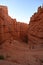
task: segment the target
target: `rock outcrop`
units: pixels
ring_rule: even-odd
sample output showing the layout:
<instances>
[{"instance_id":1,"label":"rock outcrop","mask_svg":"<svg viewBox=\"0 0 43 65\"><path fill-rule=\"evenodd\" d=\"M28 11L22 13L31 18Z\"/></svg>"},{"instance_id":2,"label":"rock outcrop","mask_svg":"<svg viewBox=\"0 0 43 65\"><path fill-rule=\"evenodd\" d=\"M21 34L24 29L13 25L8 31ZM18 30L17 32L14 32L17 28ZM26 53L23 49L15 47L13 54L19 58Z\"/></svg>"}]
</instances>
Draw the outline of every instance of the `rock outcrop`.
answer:
<instances>
[{"instance_id":1,"label":"rock outcrop","mask_svg":"<svg viewBox=\"0 0 43 65\"><path fill-rule=\"evenodd\" d=\"M28 41L30 42L28 42L31 46L32 44L36 45L39 44L37 45L42 44L43 44L43 7L40 6L38 9L38 10L35 14L34 12L34 16L33 14L31 18L30 19L29 28L28 37Z\"/></svg>"},{"instance_id":2,"label":"rock outcrop","mask_svg":"<svg viewBox=\"0 0 43 65\"><path fill-rule=\"evenodd\" d=\"M34 12L34 16L33 14L31 18L30 17L30 21L29 25L24 23L17 22L17 20L16 19L12 19L8 14L8 8L5 6L0 6L0 44L5 41L8 40L17 40L27 42L31 45L43 44L43 17L42 19L43 15L43 7L40 6L38 9L38 10L35 14ZM29 30L29 31L28 32L28 30Z\"/></svg>"},{"instance_id":3,"label":"rock outcrop","mask_svg":"<svg viewBox=\"0 0 43 65\"><path fill-rule=\"evenodd\" d=\"M8 14L8 10L7 6L0 6L0 44L7 40L15 40L13 39L25 41L25 39L27 35L27 33L26 33L28 29L28 25L24 23L17 22L16 19L12 19Z\"/></svg>"},{"instance_id":4,"label":"rock outcrop","mask_svg":"<svg viewBox=\"0 0 43 65\"><path fill-rule=\"evenodd\" d=\"M35 15L32 15L31 19L30 17L30 21L29 25L24 23L17 22L17 20L16 19L12 19L8 14L8 10L6 6L0 6L0 65L43 65L43 7L39 7L38 10L39 11L33 14ZM26 41L27 42L30 44L25 44ZM38 46L41 46L41 48L39 47L38 49ZM25 41L23 42L20 41ZM33 48L35 49L30 49Z\"/></svg>"}]
</instances>

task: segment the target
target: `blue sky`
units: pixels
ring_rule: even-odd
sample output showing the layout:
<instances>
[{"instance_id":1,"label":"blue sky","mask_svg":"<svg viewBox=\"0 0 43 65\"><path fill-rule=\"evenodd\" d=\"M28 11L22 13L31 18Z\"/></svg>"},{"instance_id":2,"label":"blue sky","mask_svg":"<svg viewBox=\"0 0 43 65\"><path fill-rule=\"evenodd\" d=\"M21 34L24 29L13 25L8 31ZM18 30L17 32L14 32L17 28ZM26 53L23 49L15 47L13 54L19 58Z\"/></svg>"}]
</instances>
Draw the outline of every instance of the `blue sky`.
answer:
<instances>
[{"instance_id":1,"label":"blue sky","mask_svg":"<svg viewBox=\"0 0 43 65\"><path fill-rule=\"evenodd\" d=\"M16 18L18 22L19 21L24 22L26 23L29 23L30 18L34 12L36 12L38 7L43 4L43 0L0 0L0 5L4 5L8 6L8 11L9 15L13 18Z\"/></svg>"}]
</instances>

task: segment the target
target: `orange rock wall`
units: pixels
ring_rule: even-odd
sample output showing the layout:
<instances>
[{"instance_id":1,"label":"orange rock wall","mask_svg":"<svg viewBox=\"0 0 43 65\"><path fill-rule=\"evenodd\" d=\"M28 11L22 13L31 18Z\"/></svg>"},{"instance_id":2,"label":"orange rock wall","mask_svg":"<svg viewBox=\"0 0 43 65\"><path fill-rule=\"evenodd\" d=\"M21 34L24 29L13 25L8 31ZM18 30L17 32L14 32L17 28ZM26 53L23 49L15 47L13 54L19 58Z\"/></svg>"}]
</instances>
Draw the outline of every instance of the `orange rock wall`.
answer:
<instances>
[{"instance_id":1,"label":"orange rock wall","mask_svg":"<svg viewBox=\"0 0 43 65\"><path fill-rule=\"evenodd\" d=\"M24 23L17 22L16 19L12 19L8 14L8 10L6 6L0 6L0 43L1 43L7 40L11 40L14 39L18 40L22 40L26 37L23 36L27 35L27 33L28 25Z\"/></svg>"},{"instance_id":2,"label":"orange rock wall","mask_svg":"<svg viewBox=\"0 0 43 65\"><path fill-rule=\"evenodd\" d=\"M37 12L36 13L35 12L33 16L32 14L32 18L31 16L29 26L28 38L29 42L27 43L34 44L43 44L43 7L39 7Z\"/></svg>"}]
</instances>

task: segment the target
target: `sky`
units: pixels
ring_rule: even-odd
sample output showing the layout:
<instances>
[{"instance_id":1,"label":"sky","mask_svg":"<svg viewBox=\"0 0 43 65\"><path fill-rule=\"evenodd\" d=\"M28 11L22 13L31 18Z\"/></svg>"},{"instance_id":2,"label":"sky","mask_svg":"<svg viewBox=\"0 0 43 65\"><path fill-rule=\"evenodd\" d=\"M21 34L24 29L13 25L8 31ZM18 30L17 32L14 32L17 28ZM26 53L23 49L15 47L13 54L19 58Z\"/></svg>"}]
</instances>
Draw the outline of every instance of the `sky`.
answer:
<instances>
[{"instance_id":1,"label":"sky","mask_svg":"<svg viewBox=\"0 0 43 65\"><path fill-rule=\"evenodd\" d=\"M0 5L3 5L8 7L8 13L11 17L15 19L15 17L17 21L22 22L29 23L30 19L31 16L36 12L38 7L43 4L43 0L0 0Z\"/></svg>"}]
</instances>

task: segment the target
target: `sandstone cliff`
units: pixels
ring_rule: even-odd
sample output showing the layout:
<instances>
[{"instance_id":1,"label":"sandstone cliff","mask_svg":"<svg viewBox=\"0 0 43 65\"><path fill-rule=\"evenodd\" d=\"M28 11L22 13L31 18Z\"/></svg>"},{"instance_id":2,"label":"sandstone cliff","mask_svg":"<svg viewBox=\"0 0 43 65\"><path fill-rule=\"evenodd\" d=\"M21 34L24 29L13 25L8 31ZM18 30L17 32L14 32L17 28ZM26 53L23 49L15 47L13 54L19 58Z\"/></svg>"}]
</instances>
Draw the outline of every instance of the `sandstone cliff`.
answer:
<instances>
[{"instance_id":1,"label":"sandstone cliff","mask_svg":"<svg viewBox=\"0 0 43 65\"><path fill-rule=\"evenodd\" d=\"M30 21L29 25L24 23L17 22L17 20L16 19L12 19L8 14L8 10L6 6L0 6L0 65L43 65L43 7L39 7L37 12L35 14L34 12L34 16L33 14L31 18L30 17ZM28 44L24 43L27 42L28 42ZM38 47L39 45L39 49ZM22 41L24 42L21 42ZM31 49L32 48L34 49Z\"/></svg>"},{"instance_id":2,"label":"sandstone cliff","mask_svg":"<svg viewBox=\"0 0 43 65\"><path fill-rule=\"evenodd\" d=\"M0 6L0 44L5 41L8 40L15 40L13 39L25 41L25 39L27 35L27 33L26 33L28 29L28 25L24 23L17 22L16 19L12 19L8 14L8 10L7 6Z\"/></svg>"},{"instance_id":3,"label":"sandstone cliff","mask_svg":"<svg viewBox=\"0 0 43 65\"><path fill-rule=\"evenodd\" d=\"M29 42L28 42L31 46L31 44L38 45L36 44L40 45L38 44L43 44L43 7L40 6L38 9L38 10L35 14L34 12L34 16L33 14L32 17L30 19L29 27L28 38Z\"/></svg>"}]
</instances>

